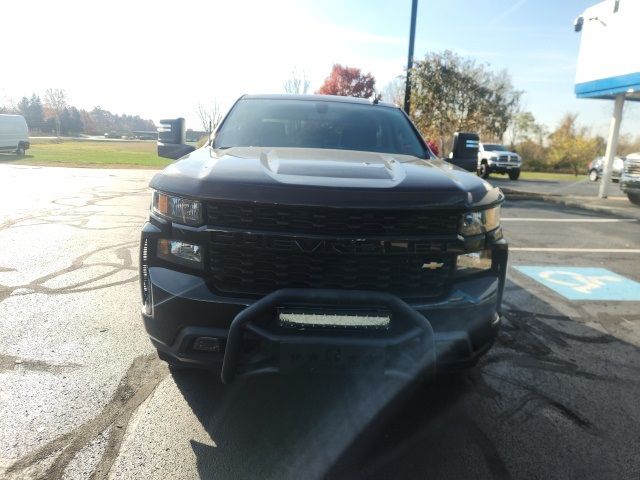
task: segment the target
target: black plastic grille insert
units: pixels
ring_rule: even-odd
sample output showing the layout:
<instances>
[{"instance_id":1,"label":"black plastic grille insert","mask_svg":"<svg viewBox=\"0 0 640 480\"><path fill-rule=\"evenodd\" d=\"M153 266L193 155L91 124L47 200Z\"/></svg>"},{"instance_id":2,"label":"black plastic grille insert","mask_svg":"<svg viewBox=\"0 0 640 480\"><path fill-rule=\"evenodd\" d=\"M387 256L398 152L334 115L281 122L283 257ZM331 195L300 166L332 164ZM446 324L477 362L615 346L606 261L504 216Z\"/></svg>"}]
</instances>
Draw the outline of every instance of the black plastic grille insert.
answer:
<instances>
[{"instance_id":1,"label":"black plastic grille insert","mask_svg":"<svg viewBox=\"0 0 640 480\"><path fill-rule=\"evenodd\" d=\"M206 205L207 215L207 222L210 226L248 231L286 232L292 234L386 236L401 238L405 236L436 235L449 235L457 233L460 215L455 212L414 209L364 209L271 205L242 202L210 202Z\"/></svg>"},{"instance_id":2,"label":"black plastic grille insert","mask_svg":"<svg viewBox=\"0 0 640 480\"><path fill-rule=\"evenodd\" d=\"M402 253L370 253L366 250L359 252L340 253L333 249L330 241L325 241L313 251L302 251L294 244L290 244L290 248L282 248L243 241L241 235L235 236L214 232L209 246L209 284L215 290L223 294L264 295L281 288L293 287L302 288L328 288L369 290L390 292L403 297L417 297L424 298L438 296L444 293L453 267L453 257L442 252L429 251L418 244Z\"/></svg>"}]
</instances>

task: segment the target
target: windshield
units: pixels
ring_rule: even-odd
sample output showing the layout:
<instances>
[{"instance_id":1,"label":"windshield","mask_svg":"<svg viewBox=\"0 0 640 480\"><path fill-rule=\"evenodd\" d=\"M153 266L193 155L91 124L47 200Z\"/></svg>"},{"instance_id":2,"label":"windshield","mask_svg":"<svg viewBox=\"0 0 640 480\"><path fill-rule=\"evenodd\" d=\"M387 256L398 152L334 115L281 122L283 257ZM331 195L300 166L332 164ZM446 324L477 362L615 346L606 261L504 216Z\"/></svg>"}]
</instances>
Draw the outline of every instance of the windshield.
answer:
<instances>
[{"instance_id":1,"label":"windshield","mask_svg":"<svg viewBox=\"0 0 640 480\"><path fill-rule=\"evenodd\" d=\"M243 99L236 104L223 124L215 139L215 148L246 147L252 146L263 147L283 147L341 149L412 155L418 157L425 157L425 150L406 118L399 109L385 106L327 101L279 99Z\"/></svg>"},{"instance_id":2,"label":"windshield","mask_svg":"<svg viewBox=\"0 0 640 480\"><path fill-rule=\"evenodd\" d=\"M507 149L505 146L498 144L484 144L484 150L487 151L507 151Z\"/></svg>"}]
</instances>

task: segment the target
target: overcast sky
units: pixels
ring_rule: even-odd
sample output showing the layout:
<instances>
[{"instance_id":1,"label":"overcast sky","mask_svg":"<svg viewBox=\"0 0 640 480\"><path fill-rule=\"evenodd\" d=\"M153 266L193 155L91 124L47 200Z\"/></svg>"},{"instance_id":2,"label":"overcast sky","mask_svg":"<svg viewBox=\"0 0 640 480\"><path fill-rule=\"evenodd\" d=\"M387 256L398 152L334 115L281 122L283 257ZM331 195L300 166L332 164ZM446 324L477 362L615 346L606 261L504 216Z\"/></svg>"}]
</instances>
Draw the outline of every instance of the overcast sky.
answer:
<instances>
[{"instance_id":1,"label":"overcast sky","mask_svg":"<svg viewBox=\"0 0 640 480\"><path fill-rule=\"evenodd\" d=\"M190 1L71 1L3 0L0 39L3 50L0 71L0 101L41 92L50 87L66 89L71 103L86 110L98 105L115 113L137 114L151 119L185 115L190 127L197 128L195 112L197 104L218 101L225 110L242 93L278 93L293 69L306 70L313 91L318 88L335 62L371 71L379 89L402 72L405 65L411 0L336 0ZM497 70L507 68L517 88L525 91L524 104L538 119L553 128L565 112L578 112L580 121L605 135L612 109L611 101L576 100L573 90L579 35L572 31L573 19L596 0L420 0L417 25L416 58L422 57L426 52L448 48L487 63ZM640 125L637 106L627 108L622 130L635 133Z\"/></svg>"}]
</instances>

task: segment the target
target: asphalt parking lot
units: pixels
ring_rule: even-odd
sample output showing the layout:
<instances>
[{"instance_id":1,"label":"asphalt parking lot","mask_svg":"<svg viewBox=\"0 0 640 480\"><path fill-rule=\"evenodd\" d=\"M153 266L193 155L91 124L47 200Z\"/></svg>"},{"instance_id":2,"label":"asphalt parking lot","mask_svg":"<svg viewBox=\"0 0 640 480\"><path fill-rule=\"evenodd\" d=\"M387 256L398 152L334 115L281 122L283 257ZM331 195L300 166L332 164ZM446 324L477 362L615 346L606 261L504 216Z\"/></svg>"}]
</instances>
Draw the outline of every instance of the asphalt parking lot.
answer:
<instances>
[{"instance_id":1,"label":"asphalt parking lot","mask_svg":"<svg viewBox=\"0 0 640 480\"><path fill-rule=\"evenodd\" d=\"M0 477L5 478L373 478L640 478L640 301L616 300L616 295L633 297L634 289L617 276L640 282L640 222L537 201L508 201L503 211L503 227L511 249L502 331L496 345L473 371L408 388L398 380L355 378L253 377L224 387L207 372L170 372L156 357L140 322L137 274L137 240L149 201L150 171L47 168L0 165L0 245L4 246L0 258ZM558 293L596 296L604 284L612 286L600 300L572 300ZM605 269L609 271L577 271L573 268Z\"/></svg>"}]
</instances>

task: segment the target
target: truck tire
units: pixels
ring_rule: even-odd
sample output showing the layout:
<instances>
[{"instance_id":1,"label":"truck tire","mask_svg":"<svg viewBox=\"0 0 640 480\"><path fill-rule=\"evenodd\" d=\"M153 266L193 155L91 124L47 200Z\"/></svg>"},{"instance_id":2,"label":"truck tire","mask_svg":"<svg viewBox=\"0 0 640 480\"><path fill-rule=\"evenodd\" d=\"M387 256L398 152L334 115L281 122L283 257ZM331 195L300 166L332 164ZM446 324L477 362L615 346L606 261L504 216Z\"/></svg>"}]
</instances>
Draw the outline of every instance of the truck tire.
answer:
<instances>
[{"instance_id":1,"label":"truck tire","mask_svg":"<svg viewBox=\"0 0 640 480\"><path fill-rule=\"evenodd\" d=\"M630 202L636 205L640 205L640 193L627 193L628 198Z\"/></svg>"},{"instance_id":2,"label":"truck tire","mask_svg":"<svg viewBox=\"0 0 640 480\"><path fill-rule=\"evenodd\" d=\"M518 169L516 170L510 170L508 173L510 180L518 180L518 179L520 175L520 170Z\"/></svg>"},{"instance_id":3,"label":"truck tire","mask_svg":"<svg viewBox=\"0 0 640 480\"><path fill-rule=\"evenodd\" d=\"M597 170L593 169L589 171L589 180L593 182L597 182L598 180L598 175Z\"/></svg>"},{"instance_id":4,"label":"truck tire","mask_svg":"<svg viewBox=\"0 0 640 480\"><path fill-rule=\"evenodd\" d=\"M16 152L15 150L16 155L20 156L24 156L26 152L26 151L23 145L21 143L16 150Z\"/></svg>"},{"instance_id":5,"label":"truck tire","mask_svg":"<svg viewBox=\"0 0 640 480\"><path fill-rule=\"evenodd\" d=\"M488 166L486 162L483 162L478 168L478 174L481 178L486 179L489 177L489 170Z\"/></svg>"}]
</instances>

